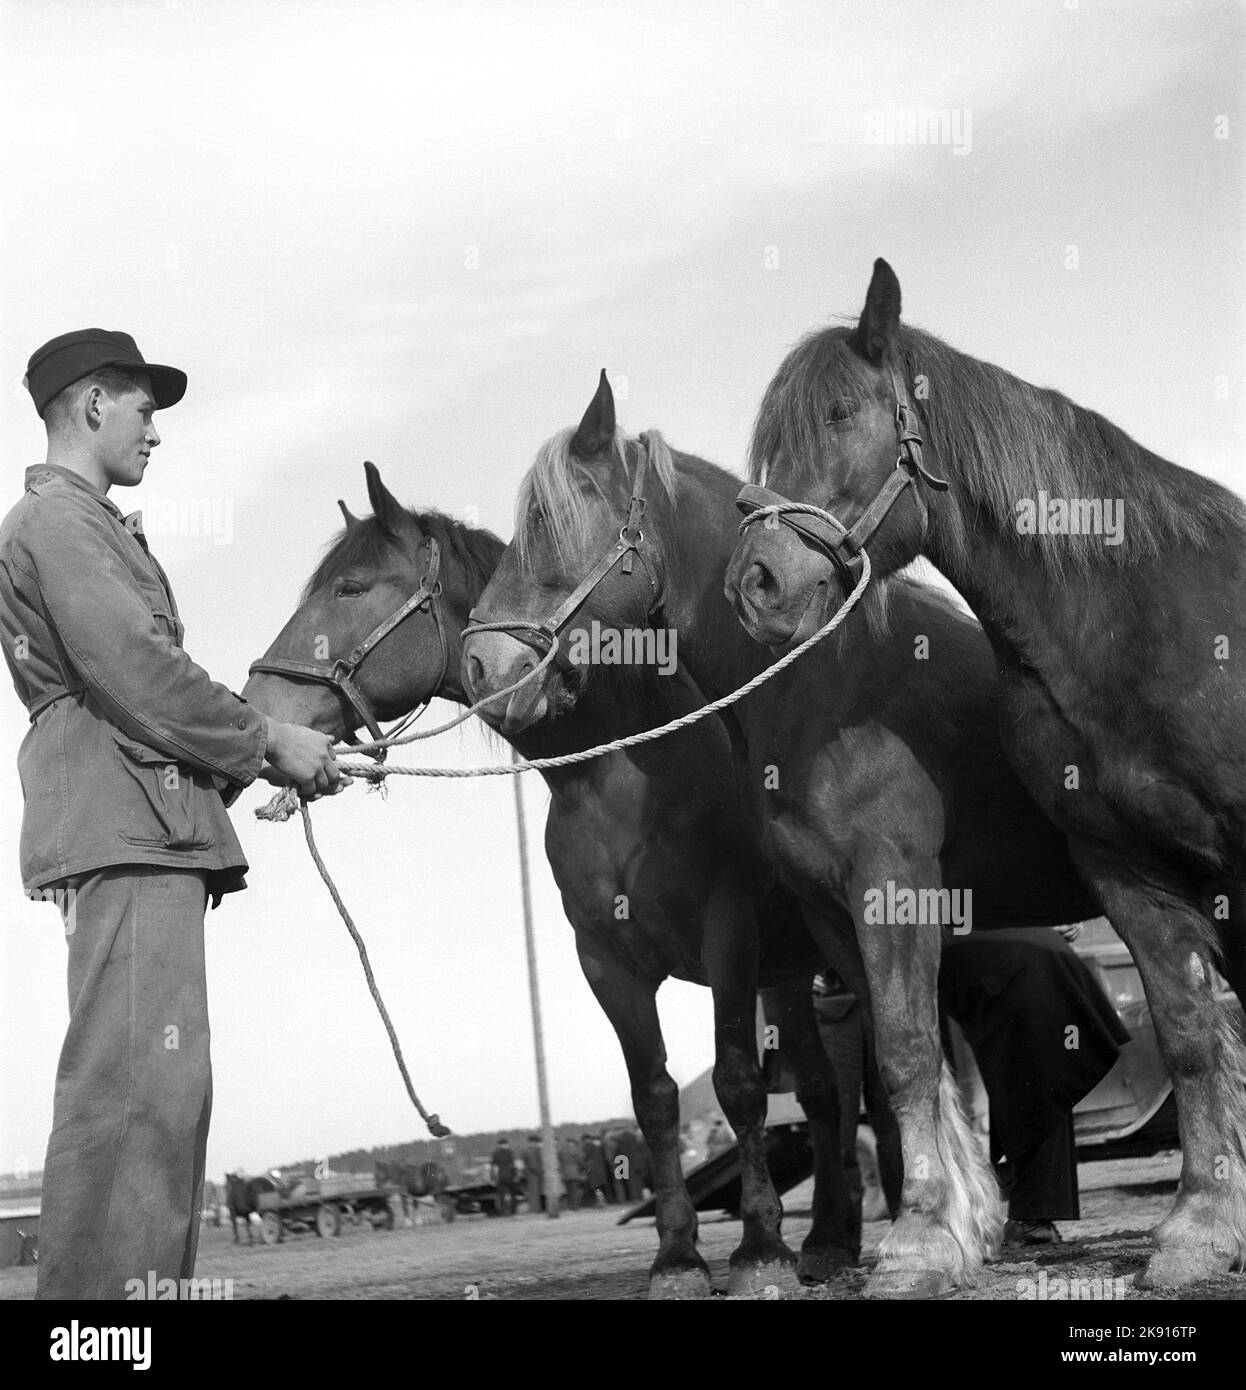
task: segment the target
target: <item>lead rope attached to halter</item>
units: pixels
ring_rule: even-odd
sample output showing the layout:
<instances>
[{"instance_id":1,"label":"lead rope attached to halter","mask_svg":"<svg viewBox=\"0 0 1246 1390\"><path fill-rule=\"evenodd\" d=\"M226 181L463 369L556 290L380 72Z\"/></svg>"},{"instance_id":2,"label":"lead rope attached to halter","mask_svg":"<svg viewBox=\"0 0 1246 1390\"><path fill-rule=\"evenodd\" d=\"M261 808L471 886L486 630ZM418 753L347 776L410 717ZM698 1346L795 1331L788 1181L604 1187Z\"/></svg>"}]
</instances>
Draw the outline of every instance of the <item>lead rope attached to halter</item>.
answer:
<instances>
[{"instance_id":1,"label":"lead rope attached to halter","mask_svg":"<svg viewBox=\"0 0 1246 1390\"><path fill-rule=\"evenodd\" d=\"M872 573L869 555L862 551L862 576L830 621L786 655L733 692L662 726L569 755L469 769L390 767L382 765L342 765L342 771L380 784L389 775L460 777L516 774L571 765L654 740L689 726L733 704L776 675L839 627L867 588ZM412 1102L436 1138L451 1133L436 1114L429 1115L416 1095L392 1024L373 977L365 945L316 847L308 805L291 787L285 787L254 814L261 820L285 821L298 809L302 816L307 844L314 862L359 951L368 985L386 1028L396 1060ZM462 715L441 728L393 739L394 743L423 739L458 725L480 708L508 695L535 679L556 656L559 644L556 634L549 651L533 669L512 685L478 702ZM378 742L388 747L391 741L387 739Z\"/></svg>"},{"instance_id":2,"label":"lead rope attached to halter","mask_svg":"<svg viewBox=\"0 0 1246 1390\"><path fill-rule=\"evenodd\" d=\"M395 1031L373 975L365 945L318 851L314 837L308 805L304 800L299 806L303 821L306 841L312 858L336 905L358 950L369 989L389 1035L391 1046L410 1099L434 1137L441 1138L450 1134L451 1130L441 1122L437 1114L431 1114L425 1109L415 1091Z\"/></svg>"},{"instance_id":3,"label":"lead rope attached to halter","mask_svg":"<svg viewBox=\"0 0 1246 1390\"><path fill-rule=\"evenodd\" d=\"M570 754L473 768L434 768L341 763L341 770L351 776L378 783L393 775L453 778L519 774L523 772L549 770L573 765L667 736L731 706L780 673L812 647L838 628L864 592L872 575L868 554L862 552L862 571L857 584L830 621L804 641L738 689L664 725ZM299 805L298 794L288 786L255 812L258 819L277 821L287 820ZM518 682L477 703L473 710L500 698L531 681L558 652L558 638L541 662ZM813 511L818 510L799 503L787 505ZM339 745L335 751L354 751L348 746Z\"/></svg>"}]
</instances>

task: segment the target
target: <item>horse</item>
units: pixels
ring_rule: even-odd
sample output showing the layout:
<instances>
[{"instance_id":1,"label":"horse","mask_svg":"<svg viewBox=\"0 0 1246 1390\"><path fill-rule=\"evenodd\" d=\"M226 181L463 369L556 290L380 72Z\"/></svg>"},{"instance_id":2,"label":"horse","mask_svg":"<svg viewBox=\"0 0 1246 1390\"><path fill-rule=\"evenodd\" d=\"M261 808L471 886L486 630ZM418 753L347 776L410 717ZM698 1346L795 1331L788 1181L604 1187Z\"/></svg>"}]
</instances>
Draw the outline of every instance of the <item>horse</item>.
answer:
<instances>
[{"instance_id":1,"label":"horse","mask_svg":"<svg viewBox=\"0 0 1246 1390\"><path fill-rule=\"evenodd\" d=\"M868 1297L932 1297L968 1283L998 1248L1003 1222L997 1183L969 1132L939 1048L936 992L941 922L884 907L888 891L897 903L972 903L972 929L1058 925L1098 915L1057 834L1006 762L997 736L993 658L979 625L926 585L897 581L867 626L845 627L726 712L746 797L767 858L782 883L797 897L819 949L865 1005L877 1033L880 1066L898 1118L905 1171L900 1212L865 1288ZM738 478L704 459L672 450L657 430L632 440L618 431L612 394L604 372L579 430L561 430L542 447L519 493L515 536L477 606L480 616L514 618L510 631L469 632L464 645L464 681L475 696L496 692L530 671L556 632L568 653L585 652L584 632L627 634L662 628L704 695L719 698L758 674L768 658L742 631L721 596L721 576L736 542ZM505 726L516 729L571 706L597 675L597 667L553 666L509 698ZM629 539L629 516L643 513L631 574L594 567L595 585L581 582L595 555Z\"/></svg>"},{"instance_id":2,"label":"horse","mask_svg":"<svg viewBox=\"0 0 1246 1390\"><path fill-rule=\"evenodd\" d=\"M752 438L745 533L726 573L725 589L746 629L760 642L779 648L815 629L867 549L875 576L886 576L923 554L954 584L983 623L1000 672L1000 732L1010 761L1038 804L1067 837L1074 863L1138 963L1178 1107L1183 1155L1180 1186L1172 1210L1156 1230L1142 1286L1174 1289L1246 1267L1246 1054L1228 1018L1216 1004L1208 963L1217 960L1241 999L1246 978L1246 670L1230 656L1246 649L1246 505L1228 490L1149 451L1102 416L901 323L900 281L884 260L877 260L858 324L814 331L790 352L765 391ZM789 510L791 499L821 508L820 514Z\"/></svg>"},{"instance_id":3,"label":"horse","mask_svg":"<svg viewBox=\"0 0 1246 1390\"><path fill-rule=\"evenodd\" d=\"M249 1218L251 1214L260 1212L258 1197L260 1193L272 1193L278 1190L276 1184L265 1175L249 1179L241 1172L226 1174L227 1204L229 1209L234 1242L239 1244L238 1219L242 1219L246 1227L249 1244L253 1244L254 1232Z\"/></svg>"},{"instance_id":4,"label":"horse","mask_svg":"<svg viewBox=\"0 0 1246 1390\"><path fill-rule=\"evenodd\" d=\"M696 1249L697 1216L680 1167L678 1088L668 1071L655 997L660 981L672 976L712 988L715 1010L715 1084L721 1106L740 1139L743 1190L741 1243L731 1256L729 1288L736 1292L824 1279L859 1257L859 1236L839 1152L837 1092L813 1014L810 983L821 963L796 906L767 869L742 817L727 733L721 724L706 722L670 741L546 773L551 798L544 845L572 927L582 971L621 1042L637 1117L652 1153L659 1247L650 1272L650 1297L701 1297L710 1292L709 1268ZM461 632L505 547L496 536L434 512L408 511L392 496L373 464L364 467L373 516L360 520L340 502L346 523L309 579L297 610L251 672L243 696L274 717L310 725L340 739L404 715L435 695L468 705L460 678ZM780 1237L781 1208L766 1166L764 1146L765 1093L757 1058L755 990L759 983L783 999L785 1037L798 1057L798 1093L810 1119L815 1159L814 1221L797 1259ZM640 682L622 672L603 680L552 726L521 733L499 719L503 734L525 757L569 753L700 707L704 697L686 677Z\"/></svg>"}]
</instances>

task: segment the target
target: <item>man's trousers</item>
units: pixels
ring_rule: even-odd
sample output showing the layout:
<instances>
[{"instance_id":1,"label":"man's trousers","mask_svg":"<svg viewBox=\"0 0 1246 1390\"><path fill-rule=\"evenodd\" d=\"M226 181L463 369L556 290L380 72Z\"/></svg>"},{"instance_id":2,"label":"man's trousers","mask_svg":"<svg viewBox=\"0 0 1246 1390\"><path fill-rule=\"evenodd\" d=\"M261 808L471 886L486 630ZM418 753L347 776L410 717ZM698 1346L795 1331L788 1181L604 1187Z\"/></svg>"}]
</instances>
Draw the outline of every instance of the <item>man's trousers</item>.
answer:
<instances>
[{"instance_id":1,"label":"man's trousers","mask_svg":"<svg viewBox=\"0 0 1246 1390\"><path fill-rule=\"evenodd\" d=\"M211 1101L211 1080L203 931L206 896L204 871L121 864L68 880L60 904L67 934L70 1023L58 1064L52 1129L44 1168L39 1239L38 1297L48 1299L124 1299L136 1286L129 1281L191 1278L195 1263Z\"/></svg>"}]
</instances>

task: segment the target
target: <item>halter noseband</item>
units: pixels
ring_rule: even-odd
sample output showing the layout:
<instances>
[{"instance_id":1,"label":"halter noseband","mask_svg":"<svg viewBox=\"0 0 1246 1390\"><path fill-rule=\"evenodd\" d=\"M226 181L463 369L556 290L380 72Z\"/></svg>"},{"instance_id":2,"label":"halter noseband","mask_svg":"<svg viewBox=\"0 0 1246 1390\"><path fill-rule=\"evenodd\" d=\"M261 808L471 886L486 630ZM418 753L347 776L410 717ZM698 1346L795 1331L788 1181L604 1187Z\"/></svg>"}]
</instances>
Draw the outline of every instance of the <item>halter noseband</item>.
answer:
<instances>
[{"instance_id":1,"label":"halter noseband","mask_svg":"<svg viewBox=\"0 0 1246 1390\"><path fill-rule=\"evenodd\" d=\"M263 672L294 676L327 684L349 701L374 739L379 741L385 738L374 711L366 698L354 683L356 672L368 654L411 613L428 605L436 626L441 654L441 670L432 694L440 689L447 671L449 655L442 617L437 600L443 591L439 576L440 560L440 545L434 537L428 536L429 556L427 569L416 590L402 605L374 629L344 657L329 663L304 662L278 657L266 657L253 662L247 674ZM405 716L391 733L390 738L408 725L428 705L426 700L423 706ZM384 761L387 750L383 747L374 755L378 761Z\"/></svg>"},{"instance_id":2,"label":"halter noseband","mask_svg":"<svg viewBox=\"0 0 1246 1390\"><path fill-rule=\"evenodd\" d=\"M624 574L632 575L634 559L639 559L644 567L655 597L658 589L640 548L645 540L641 525L647 506L644 491L649 462L649 448L642 435L642 445L627 506L627 517L616 542L597 562L584 578L550 616L536 623L519 620L494 620L474 608L469 614L469 625L462 633L463 638L484 631L508 631L543 656L557 644L557 640L582 605L610 571L618 564ZM556 663L565 669L572 664L560 648L555 658Z\"/></svg>"},{"instance_id":3,"label":"halter noseband","mask_svg":"<svg viewBox=\"0 0 1246 1390\"><path fill-rule=\"evenodd\" d=\"M892 372L898 454L894 470L850 529L824 509L793 502L775 491L751 484L742 488L735 503L746 516L739 528L741 535L753 523L773 517L776 523L788 526L830 558L850 593L861 571L861 552L877 532L897 499L911 485L921 515L923 535L928 525L928 508L919 484L919 479L936 491L948 491L948 482L930 473L924 465L917 414L908 399L902 381Z\"/></svg>"}]
</instances>

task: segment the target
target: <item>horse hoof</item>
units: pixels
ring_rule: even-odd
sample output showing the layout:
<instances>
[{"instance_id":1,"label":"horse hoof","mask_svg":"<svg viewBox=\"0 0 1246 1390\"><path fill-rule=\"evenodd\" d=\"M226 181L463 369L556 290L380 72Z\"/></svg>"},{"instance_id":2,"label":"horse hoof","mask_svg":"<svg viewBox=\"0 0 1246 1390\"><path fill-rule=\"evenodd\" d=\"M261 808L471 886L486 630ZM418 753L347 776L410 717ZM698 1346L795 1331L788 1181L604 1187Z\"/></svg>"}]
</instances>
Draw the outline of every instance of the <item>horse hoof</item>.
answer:
<instances>
[{"instance_id":1,"label":"horse hoof","mask_svg":"<svg viewBox=\"0 0 1246 1390\"><path fill-rule=\"evenodd\" d=\"M1176 1248L1158 1250L1152 1255L1144 1272L1135 1282L1136 1288L1169 1289L1182 1287L1230 1273L1234 1265L1232 1257L1204 1246L1196 1248Z\"/></svg>"},{"instance_id":2,"label":"horse hoof","mask_svg":"<svg viewBox=\"0 0 1246 1390\"><path fill-rule=\"evenodd\" d=\"M763 1262L738 1264L731 1266L727 1294L732 1297L775 1298L800 1290L800 1283L795 1263L784 1260L773 1260Z\"/></svg>"},{"instance_id":3,"label":"horse hoof","mask_svg":"<svg viewBox=\"0 0 1246 1390\"><path fill-rule=\"evenodd\" d=\"M797 1267L798 1278L802 1284L814 1284L827 1282L843 1271L856 1267L858 1257L848 1250L841 1247L820 1247L801 1251Z\"/></svg>"},{"instance_id":4,"label":"horse hoof","mask_svg":"<svg viewBox=\"0 0 1246 1390\"><path fill-rule=\"evenodd\" d=\"M954 1290L954 1284L948 1271L930 1269L877 1271L870 1276L866 1283L862 1296L869 1299L906 1300L936 1299L946 1296Z\"/></svg>"},{"instance_id":5,"label":"horse hoof","mask_svg":"<svg viewBox=\"0 0 1246 1390\"><path fill-rule=\"evenodd\" d=\"M704 1300L709 1298L711 1291L710 1276L707 1268L686 1268L653 1273L650 1278L648 1297L650 1301Z\"/></svg>"}]
</instances>

